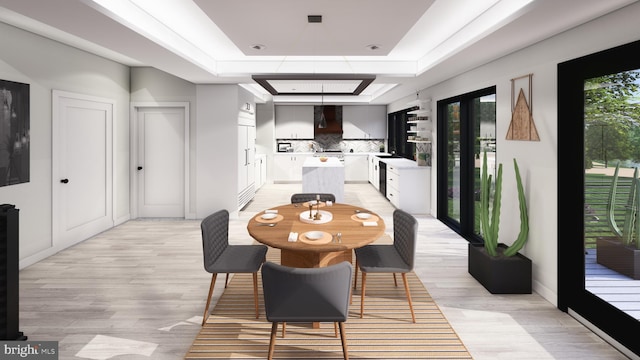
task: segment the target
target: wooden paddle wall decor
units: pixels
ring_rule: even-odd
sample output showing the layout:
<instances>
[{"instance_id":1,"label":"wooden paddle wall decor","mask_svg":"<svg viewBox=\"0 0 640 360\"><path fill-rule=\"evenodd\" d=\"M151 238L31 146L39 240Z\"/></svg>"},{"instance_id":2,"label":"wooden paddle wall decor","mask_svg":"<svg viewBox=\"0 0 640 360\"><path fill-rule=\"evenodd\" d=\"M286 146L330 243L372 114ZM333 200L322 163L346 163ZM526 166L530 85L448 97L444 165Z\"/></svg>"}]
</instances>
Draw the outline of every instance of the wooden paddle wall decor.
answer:
<instances>
[{"instance_id":1,"label":"wooden paddle wall decor","mask_svg":"<svg viewBox=\"0 0 640 360\"><path fill-rule=\"evenodd\" d=\"M532 113L532 73L518 78L511 79L512 112L512 116L506 137L507 140L515 140L536 141L540 141L534 121ZM529 103L528 103L523 89L521 86L517 98L514 105L515 85L516 80L524 79L525 77L528 81L528 87Z\"/></svg>"}]
</instances>

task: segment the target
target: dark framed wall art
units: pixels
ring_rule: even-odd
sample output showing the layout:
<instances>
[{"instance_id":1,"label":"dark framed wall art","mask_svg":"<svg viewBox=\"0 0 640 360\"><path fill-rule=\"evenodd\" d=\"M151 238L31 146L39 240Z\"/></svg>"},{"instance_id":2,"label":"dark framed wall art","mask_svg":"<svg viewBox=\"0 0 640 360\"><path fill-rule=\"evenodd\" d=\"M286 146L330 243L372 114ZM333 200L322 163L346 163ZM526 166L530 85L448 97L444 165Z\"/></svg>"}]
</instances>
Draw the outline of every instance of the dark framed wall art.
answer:
<instances>
[{"instance_id":1,"label":"dark framed wall art","mask_svg":"<svg viewBox=\"0 0 640 360\"><path fill-rule=\"evenodd\" d=\"M30 177L30 130L29 97L29 84L15 82L4 80L0 80L0 132L0 186L5 186L28 182Z\"/></svg>"}]
</instances>

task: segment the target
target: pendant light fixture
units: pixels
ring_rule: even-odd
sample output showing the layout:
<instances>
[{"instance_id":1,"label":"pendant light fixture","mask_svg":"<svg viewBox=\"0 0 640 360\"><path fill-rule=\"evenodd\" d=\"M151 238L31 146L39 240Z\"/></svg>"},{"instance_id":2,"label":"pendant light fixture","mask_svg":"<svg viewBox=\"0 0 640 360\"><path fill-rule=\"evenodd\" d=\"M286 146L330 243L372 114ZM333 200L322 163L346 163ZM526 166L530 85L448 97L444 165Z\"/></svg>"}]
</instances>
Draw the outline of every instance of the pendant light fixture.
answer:
<instances>
[{"instance_id":1,"label":"pendant light fixture","mask_svg":"<svg viewBox=\"0 0 640 360\"><path fill-rule=\"evenodd\" d=\"M327 122L324 113L323 93L323 85L322 83L321 92L321 113L319 122L318 127L319 128L323 129L327 127Z\"/></svg>"}]
</instances>

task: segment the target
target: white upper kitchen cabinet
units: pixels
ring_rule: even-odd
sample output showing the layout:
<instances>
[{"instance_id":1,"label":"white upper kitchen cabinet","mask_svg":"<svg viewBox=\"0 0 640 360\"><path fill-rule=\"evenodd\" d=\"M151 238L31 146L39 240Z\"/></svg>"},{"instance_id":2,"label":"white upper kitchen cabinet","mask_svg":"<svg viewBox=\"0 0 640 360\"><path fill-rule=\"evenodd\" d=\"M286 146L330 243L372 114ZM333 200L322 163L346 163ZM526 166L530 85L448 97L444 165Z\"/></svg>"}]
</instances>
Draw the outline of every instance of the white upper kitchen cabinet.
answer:
<instances>
[{"instance_id":1,"label":"white upper kitchen cabinet","mask_svg":"<svg viewBox=\"0 0 640 360\"><path fill-rule=\"evenodd\" d=\"M387 118L386 105L351 105L347 106L343 106L343 139L384 139L387 135L386 130Z\"/></svg>"},{"instance_id":2,"label":"white upper kitchen cabinet","mask_svg":"<svg viewBox=\"0 0 640 360\"><path fill-rule=\"evenodd\" d=\"M313 105L275 105L275 133L276 139L314 139L314 109Z\"/></svg>"}]
</instances>

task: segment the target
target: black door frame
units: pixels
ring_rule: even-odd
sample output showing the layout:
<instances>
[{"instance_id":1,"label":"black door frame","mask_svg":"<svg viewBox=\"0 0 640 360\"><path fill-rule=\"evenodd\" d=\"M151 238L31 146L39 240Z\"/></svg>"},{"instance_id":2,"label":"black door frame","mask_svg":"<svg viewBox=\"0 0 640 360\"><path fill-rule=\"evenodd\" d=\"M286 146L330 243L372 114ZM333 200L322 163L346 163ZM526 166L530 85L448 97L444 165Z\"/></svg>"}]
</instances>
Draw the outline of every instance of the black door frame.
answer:
<instances>
[{"instance_id":1,"label":"black door frame","mask_svg":"<svg viewBox=\"0 0 640 360\"><path fill-rule=\"evenodd\" d=\"M474 215L475 209L474 186L474 173L476 136L473 122L473 112L471 108L471 100L483 96L496 94L496 85L486 88L441 100L437 102L437 116L438 126L437 135L439 140L437 146L438 151L437 172L437 218L446 225L468 241L476 243L482 243L481 237L474 233ZM460 102L460 143L461 147L460 154L460 177L461 181L460 188L460 222L448 216L448 157L449 129L447 119L448 114L447 106L454 102Z\"/></svg>"},{"instance_id":2,"label":"black door frame","mask_svg":"<svg viewBox=\"0 0 640 360\"><path fill-rule=\"evenodd\" d=\"M558 64L558 200L558 308L563 311L572 310L627 348L636 354L640 354L640 344L636 335L640 332L640 322L585 289L584 202L584 104L584 80L600 76L640 68L640 58L633 54L640 54L640 41L631 43Z\"/></svg>"}]
</instances>

